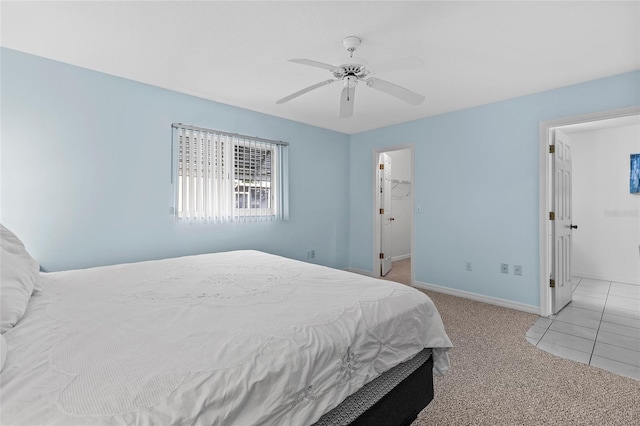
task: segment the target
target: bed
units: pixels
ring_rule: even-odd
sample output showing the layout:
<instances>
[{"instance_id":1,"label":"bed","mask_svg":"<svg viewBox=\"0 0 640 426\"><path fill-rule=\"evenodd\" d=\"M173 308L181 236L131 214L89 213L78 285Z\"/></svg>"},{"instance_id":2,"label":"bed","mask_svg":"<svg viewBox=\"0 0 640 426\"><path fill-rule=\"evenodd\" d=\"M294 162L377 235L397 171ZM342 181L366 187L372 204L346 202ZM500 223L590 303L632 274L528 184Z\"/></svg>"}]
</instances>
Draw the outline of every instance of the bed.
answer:
<instances>
[{"instance_id":1,"label":"bed","mask_svg":"<svg viewBox=\"0 0 640 426\"><path fill-rule=\"evenodd\" d=\"M244 250L50 273L34 272L32 259L30 276L24 277L26 268L14 266L31 258L17 246L20 241L3 226L2 263L2 348L6 353L0 375L0 423L8 425L175 425L323 425L409 424L433 396L432 374L444 374L449 367L448 350L451 346L437 309L426 295L407 286L256 251ZM17 293L11 284L22 290L25 309L13 309Z\"/></svg>"}]
</instances>

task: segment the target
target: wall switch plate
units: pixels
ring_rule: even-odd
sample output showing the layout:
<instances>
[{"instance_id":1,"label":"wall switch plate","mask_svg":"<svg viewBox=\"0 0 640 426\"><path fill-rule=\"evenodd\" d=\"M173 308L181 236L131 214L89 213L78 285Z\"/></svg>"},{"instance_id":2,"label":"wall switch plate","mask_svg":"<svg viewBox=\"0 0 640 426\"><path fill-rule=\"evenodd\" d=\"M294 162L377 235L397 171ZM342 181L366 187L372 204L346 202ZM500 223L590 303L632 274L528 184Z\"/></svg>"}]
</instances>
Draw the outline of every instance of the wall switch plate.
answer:
<instances>
[{"instance_id":1,"label":"wall switch plate","mask_svg":"<svg viewBox=\"0 0 640 426\"><path fill-rule=\"evenodd\" d=\"M522 266L520 265L514 265L514 275L522 275Z\"/></svg>"},{"instance_id":2,"label":"wall switch plate","mask_svg":"<svg viewBox=\"0 0 640 426\"><path fill-rule=\"evenodd\" d=\"M416 212L419 214L422 213L422 206L420 205L419 204L416 208Z\"/></svg>"},{"instance_id":3,"label":"wall switch plate","mask_svg":"<svg viewBox=\"0 0 640 426\"><path fill-rule=\"evenodd\" d=\"M468 271L472 271L472 263L467 261L466 263L465 261L465 269Z\"/></svg>"},{"instance_id":4,"label":"wall switch plate","mask_svg":"<svg viewBox=\"0 0 640 426\"><path fill-rule=\"evenodd\" d=\"M508 274L509 272L509 265L505 263L502 263L501 266L501 272L504 274Z\"/></svg>"}]
</instances>

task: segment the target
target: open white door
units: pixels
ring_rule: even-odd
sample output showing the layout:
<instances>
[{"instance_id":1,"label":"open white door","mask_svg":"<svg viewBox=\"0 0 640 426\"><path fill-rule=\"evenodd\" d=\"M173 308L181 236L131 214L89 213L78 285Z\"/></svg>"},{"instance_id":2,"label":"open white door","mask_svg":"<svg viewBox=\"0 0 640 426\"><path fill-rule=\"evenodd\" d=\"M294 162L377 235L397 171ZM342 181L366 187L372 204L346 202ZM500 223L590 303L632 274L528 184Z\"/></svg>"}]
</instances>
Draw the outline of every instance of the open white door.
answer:
<instances>
[{"instance_id":1,"label":"open white door","mask_svg":"<svg viewBox=\"0 0 640 426\"><path fill-rule=\"evenodd\" d=\"M551 152L552 158L552 186L553 184L552 211L550 215L553 245L552 250L551 280L550 284L552 288L552 310L554 314L558 312L572 300L572 229L578 228L572 224L572 170L571 163L572 159L571 142L567 135L556 128L553 132L553 140Z\"/></svg>"},{"instance_id":2,"label":"open white door","mask_svg":"<svg viewBox=\"0 0 640 426\"><path fill-rule=\"evenodd\" d=\"M381 238L380 245L380 272L381 276L385 276L392 268L391 254L392 226L393 217L391 215L391 157L384 153L380 153L380 165L378 169L379 192L380 220L380 234Z\"/></svg>"}]
</instances>

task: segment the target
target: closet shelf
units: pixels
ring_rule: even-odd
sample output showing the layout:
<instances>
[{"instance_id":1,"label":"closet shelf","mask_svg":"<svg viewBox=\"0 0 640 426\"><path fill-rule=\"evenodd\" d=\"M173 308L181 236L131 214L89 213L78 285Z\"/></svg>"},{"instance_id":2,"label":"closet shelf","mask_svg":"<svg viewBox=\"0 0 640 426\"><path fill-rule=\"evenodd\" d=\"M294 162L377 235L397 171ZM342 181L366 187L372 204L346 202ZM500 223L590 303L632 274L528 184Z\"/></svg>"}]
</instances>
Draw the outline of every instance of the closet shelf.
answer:
<instances>
[{"instance_id":1,"label":"closet shelf","mask_svg":"<svg viewBox=\"0 0 640 426\"><path fill-rule=\"evenodd\" d=\"M411 181L395 179L391 179L391 183L393 184L392 190L396 189L399 185L410 185L411 183ZM410 188L409 190L405 196L406 197L410 196L411 193Z\"/></svg>"}]
</instances>

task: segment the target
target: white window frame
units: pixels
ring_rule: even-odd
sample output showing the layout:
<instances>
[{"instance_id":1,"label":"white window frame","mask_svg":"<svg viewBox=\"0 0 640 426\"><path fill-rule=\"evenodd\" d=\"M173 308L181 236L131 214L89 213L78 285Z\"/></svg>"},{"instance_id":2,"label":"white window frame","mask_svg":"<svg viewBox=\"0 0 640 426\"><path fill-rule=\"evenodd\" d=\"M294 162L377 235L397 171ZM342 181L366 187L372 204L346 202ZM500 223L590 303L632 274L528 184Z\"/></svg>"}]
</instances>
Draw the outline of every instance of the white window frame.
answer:
<instances>
[{"instance_id":1,"label":"white window frame","mask_svg":"<svg viewBox=\"0 0 640 426\"><path fill-rule=\"evenodd\" d=\"M174 186L174 196L172 212L179 223L213 223L288 220L288 143L247 136L176 123L172 126L172 182ZM267 206L251 203L251 191L268 191L269 195ZM239 186L245 186L249 206L239 207Z\"/></svg>"}]
</instances>

